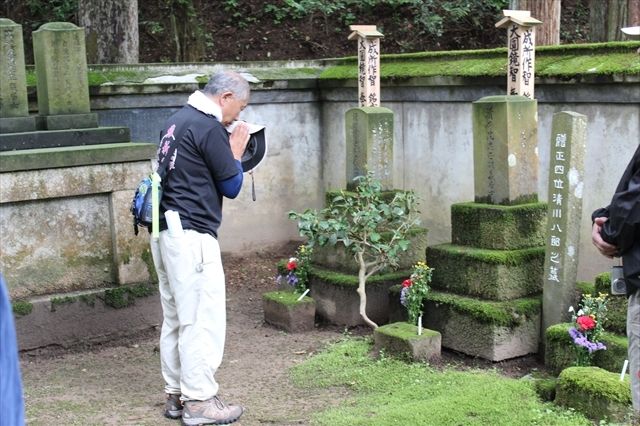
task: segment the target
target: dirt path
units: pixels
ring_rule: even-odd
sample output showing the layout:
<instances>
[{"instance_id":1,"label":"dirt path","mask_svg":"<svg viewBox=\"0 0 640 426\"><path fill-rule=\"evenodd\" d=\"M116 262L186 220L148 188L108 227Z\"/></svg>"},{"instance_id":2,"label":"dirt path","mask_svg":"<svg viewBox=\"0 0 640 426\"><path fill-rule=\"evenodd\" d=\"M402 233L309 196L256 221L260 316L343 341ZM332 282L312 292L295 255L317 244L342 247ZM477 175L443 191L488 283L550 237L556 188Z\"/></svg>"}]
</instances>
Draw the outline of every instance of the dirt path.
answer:
<instances>
[{"instance_id":1,"label":"dirt path","mask_svg":"<svg viewBox=\"0 0 640 426\"><path fill-rule=\"evenodd\" d=\"M227 298L228 324L227 343L223 363L216 377L221 385L220 394L223 400L244 405L247 410L238 424L245 426L270 424L277 425L308 424L310 413L339 402L341 395L334 390L304 390L294 387L288 377L288 369L323 347L326 343L339 339L341 334L337 328L320 328L304 334L287 334L264 324L261 297L262 292L275 289L275 264L279 259L290 256L296 246L291 244L241 256L223 256L227 278ZM157 347L159 330L152 330L137 336L98 346L65 350L52 348L22 355L22 367L28 425L176 425L180 423L162 418L163 391Z\"/></svg>"}]
</instances>

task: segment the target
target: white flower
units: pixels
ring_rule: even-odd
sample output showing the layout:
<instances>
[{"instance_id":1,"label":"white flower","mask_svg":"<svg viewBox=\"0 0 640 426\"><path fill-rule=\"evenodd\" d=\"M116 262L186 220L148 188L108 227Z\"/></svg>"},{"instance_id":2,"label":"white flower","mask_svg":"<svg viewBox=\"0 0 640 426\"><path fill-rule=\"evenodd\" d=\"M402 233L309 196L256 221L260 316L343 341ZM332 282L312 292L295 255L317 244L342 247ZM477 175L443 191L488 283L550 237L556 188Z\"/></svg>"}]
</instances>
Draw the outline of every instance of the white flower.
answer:
<instances>
[{"instance_id":1,"label":"white flower","mask_svg":"<svg viewBox=\"0 0 640 426\"><path fill-rule=\"evenodd\" d=\"M298 259L295 257L291 257L290 259L289 257L289 262L297 262Z\"/></svg>"},{"instance_id":2,"label":"white flower","mask_svg":"<svg viewBox=\"0 0 640 426\"><path fill-rule=\"evenodd\" d=\"M583 316L584 314L583 310L581 308L577 313L578 316Z\"/></svg>"},{"instance_id":3,"label":"white flower","mask_svg":"<svg viewBox=\"0 0 640 426\"><path fill-rule=\"evenodd\" d=\"M574 312L574 310L573 306L570 306L568 310L568 312Z\"/></svg>"}]
</instances>

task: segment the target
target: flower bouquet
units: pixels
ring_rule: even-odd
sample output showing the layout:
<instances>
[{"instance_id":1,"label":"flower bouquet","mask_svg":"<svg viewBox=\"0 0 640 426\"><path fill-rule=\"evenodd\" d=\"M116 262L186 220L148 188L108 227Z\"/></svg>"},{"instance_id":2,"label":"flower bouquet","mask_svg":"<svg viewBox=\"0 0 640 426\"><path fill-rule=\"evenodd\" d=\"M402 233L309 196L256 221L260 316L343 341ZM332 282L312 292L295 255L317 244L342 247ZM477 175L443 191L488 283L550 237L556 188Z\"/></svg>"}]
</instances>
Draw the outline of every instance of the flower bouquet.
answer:
<instances>
[{"instance_id":1,"label":"flower bouquet","mask_svg":"<svg viewBox=\"0 0 640 426\"><path fill-rule=\"evenodd\" d=\"M408 322L415 325L418 319L422 314L423 301L429 290L429 285L432 276L433 268L428 267L425 262L418 262L414 267L411 277L403 281L400 296L400 301L402 305L406 307L408 315Z\"/></svg>"},{"instance_id":2,"label":"flower bouquet","mask_svg":"<svg viewBox=\"0 0 640 426\"><path fill-rule=\"evenodd\" d=\"M569 308L574 326L568 331L573 341L576 357L574 365L579 366L588 366L592 365L593 353L599 350L605 350L606 346L599 340L603 332L603 324L605 320L607 310L606 301L607 303L606 294L601 293L596 297L589 295L583 295L582 306L576 313L573 307Z\"/></svg>"},{"instance_id":3,"label":"flower bouquet","mask_svg":"<svg viewBox=\"0 0 640 426\"><path fill-rule=\"evenodd\" d=\"M308 280L309 266L312 249L304 245L300 245L296 251L295 255L286 261L281 261L278 265L278 275L275 280L280 287L284 282L297 293L303 294L308 286Z\"/></svg>"}]
</instances>

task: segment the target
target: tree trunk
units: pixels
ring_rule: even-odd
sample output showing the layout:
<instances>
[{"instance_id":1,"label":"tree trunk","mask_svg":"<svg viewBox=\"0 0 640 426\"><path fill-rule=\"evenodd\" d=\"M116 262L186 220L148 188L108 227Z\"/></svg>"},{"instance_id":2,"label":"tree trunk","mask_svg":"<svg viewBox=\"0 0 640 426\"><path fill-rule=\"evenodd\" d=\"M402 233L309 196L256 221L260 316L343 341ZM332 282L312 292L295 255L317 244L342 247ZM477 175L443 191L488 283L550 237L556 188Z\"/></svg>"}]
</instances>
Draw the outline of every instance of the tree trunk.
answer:
<instances>
[{"instance_id":1,"label":"tree trunk","mask_svg":"<svg viewBox=\"0 0 640 426\"><path fill-rule=\"evenodd\" d=\"M600 42L624 40L624 36L620 29L627 26L628 17L634 16L638 16L638 0L589 0L590 16L590 34L589 41L594 42Z\"/></svg>"},{"instance_id":2,"label":"tree trunk","mask_svg":"<svg viewBox=\"0 0 640 426\"><path fill-rule=\"evenodd\" d=\"M196 10L201 10L202 6L200 0L170 0L170 17L172 36L175 46L175 53L174 57L176 62L195 62L202 61L205 54L205 38L203 29Z\"/></svg>"},{"instance_id":3,"label":"tree trunk","mask_svg":"<svg viewBox=\"0 0 640 426\"><path fill-rule=\"evenodd\" d=\"M627 26L640 26L640 0L628 0L628 17Z\"/></svg>"},{"instance_id":4,"label":"tree trunk","mask_svg":"<svg viewBox=\"0 0 640 426\"><path fill-rule=\"evenodd\" d=\"M85 28L87 63L124 63L129 64L138 63L139 53L138 6L138 0L78 0L78 19L79 25Z\"/></svg>"},{"instance_id":5,"label":"tree trunk","mask_svg":"<svg viewBox=\"0 0 640 426\"><path fill-rule=\"evenodd\" d=\"M515 10L526 10L530 11L532 17L543 22L542 24L536 27L535 41L537 46L546 45L555 45L560 44L560 29L561 7L561 0L511 0L510 7Z\"/></svg>"},{"instance_id":6,"label":"tree trunk","mask_svg":"<svg viewBox=\"0 0 640 426\"><path fill-rule=\"evenodd\" d=\"M370 319L368 317L366 313L366 293L365 289L366 281L366 266L363 258L362 253L357 253L357 257L360 265L359 272L359 283L357 291L359 295L360 301L359 308L359 312L365 323L372 327L373 329L377 329L378 325Z\"/></svg>"}]
</instances>

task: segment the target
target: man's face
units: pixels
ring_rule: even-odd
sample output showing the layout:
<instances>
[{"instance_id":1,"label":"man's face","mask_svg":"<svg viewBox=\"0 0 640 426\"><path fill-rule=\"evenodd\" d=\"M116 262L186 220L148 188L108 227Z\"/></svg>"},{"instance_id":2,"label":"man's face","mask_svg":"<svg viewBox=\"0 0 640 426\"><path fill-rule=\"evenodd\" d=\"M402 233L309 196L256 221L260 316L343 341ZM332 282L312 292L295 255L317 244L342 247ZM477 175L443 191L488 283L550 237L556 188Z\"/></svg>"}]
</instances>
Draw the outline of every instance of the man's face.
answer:
<instances>
[{"instance_id":1,"label":"man's face","mask_svg":"<svg viewBox=\"0 0 640 426\"><path fill-rule=\"evenodd\" d=\"M248 103L248 99L244 100L237 97L231 92L227 92L222 95L220 99L222 114L222 124L226 126L238 119L240 112L245 109Z\"/></svg>"}]
</instances>

